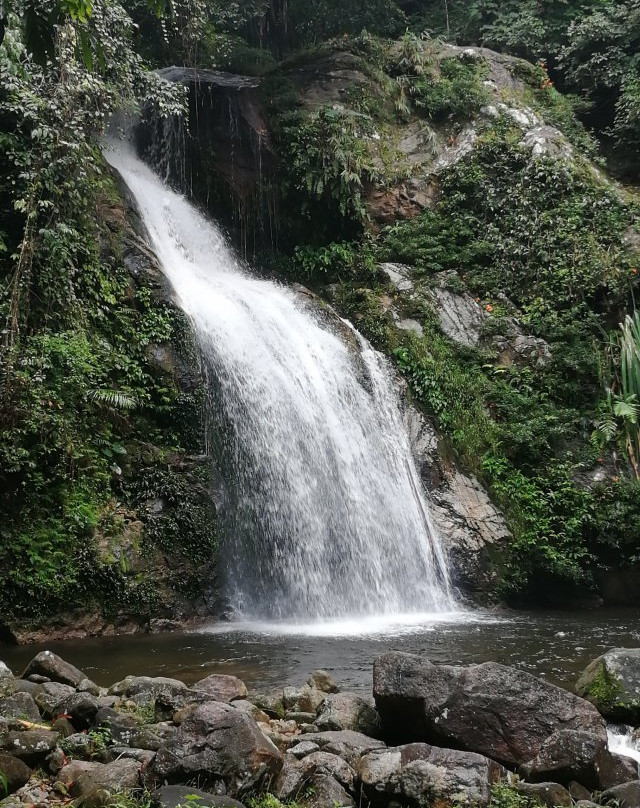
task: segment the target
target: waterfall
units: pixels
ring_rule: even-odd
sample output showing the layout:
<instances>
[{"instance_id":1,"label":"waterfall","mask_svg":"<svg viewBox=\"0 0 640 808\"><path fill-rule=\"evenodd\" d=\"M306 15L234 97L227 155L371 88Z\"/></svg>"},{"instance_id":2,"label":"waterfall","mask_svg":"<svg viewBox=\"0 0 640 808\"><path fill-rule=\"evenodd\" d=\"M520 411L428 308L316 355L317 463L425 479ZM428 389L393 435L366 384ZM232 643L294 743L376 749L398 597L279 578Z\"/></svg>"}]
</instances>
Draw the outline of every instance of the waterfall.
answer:
<instances>
[{"instance_id":1,"label":"waterfall","mask_svg":"<svg viewBox=\"0 0 640 808\"><path fill-rule=\"evenodd\" d=\"M455 609L445 558L424 499L389 368L384 358L346 323L326 313L293 290L255 276L239 262L217 227L138 159L128 142L117 142L108 147L106 157L120 173L136 201L154 249L179 303L193 323L211 387L211 416L218 439L215 452L225 484L227 497L221 512L225 533L221 550L227 597L238 614L251 619L324 620L359 616L440 613Z\"/></svg>"}]
</instances>

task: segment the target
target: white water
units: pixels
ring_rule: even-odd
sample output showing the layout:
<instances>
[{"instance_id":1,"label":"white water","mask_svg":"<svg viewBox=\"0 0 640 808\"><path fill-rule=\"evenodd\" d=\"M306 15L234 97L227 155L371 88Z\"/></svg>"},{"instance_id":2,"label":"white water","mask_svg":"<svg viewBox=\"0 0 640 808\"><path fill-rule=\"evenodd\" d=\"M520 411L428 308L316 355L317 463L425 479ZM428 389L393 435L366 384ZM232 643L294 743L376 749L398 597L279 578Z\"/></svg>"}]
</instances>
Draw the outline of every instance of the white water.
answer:
<instances>
[{"instance_id":1,"label":"white water","mask_svg":"<svg viewBox=\"0 0 640 808\"><path fill-rule=\"evenodd\" d=\"M640 763L640 740L634 740L633 735L633 728L625 726L610 726L608 729L608 745L611 752L629 757Z\"/></svg>"},{"instance_id":2,"label":"white water","mask_svg":"<svg viewBox=\"0 0 640 808\"><path fill-rule=\"evenodd\" d=\"M156 253L180 303L192 321L208 369L216 434L225 436L216 442L227 494L222 514L225 526L226 590L235 611L247 619L314 621L399 616L444 614L455 610L444 555L429 517L390 375L383 358L348 326L318 313L291 289L254 277L239 263L219 230L183 198L168 188L135 154L126 142L109 147L106 158L120 172L136 201Z\"/></svg>"}]
</instances>

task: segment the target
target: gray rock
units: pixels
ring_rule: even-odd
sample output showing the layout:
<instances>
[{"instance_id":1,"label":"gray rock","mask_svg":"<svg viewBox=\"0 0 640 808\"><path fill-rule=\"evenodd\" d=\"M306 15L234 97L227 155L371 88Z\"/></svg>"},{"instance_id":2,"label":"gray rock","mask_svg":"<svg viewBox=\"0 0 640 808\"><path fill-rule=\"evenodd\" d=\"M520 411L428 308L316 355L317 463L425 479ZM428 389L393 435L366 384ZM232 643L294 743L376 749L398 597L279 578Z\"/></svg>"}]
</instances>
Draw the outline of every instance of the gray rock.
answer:
<instances>
[{"instance_id":1,"label":"gray rock","mask_svg":"<svg viewBox=\"0 0 640 808\"><path fill-rule=\"evenodd\" d=\"M183 808L193 802L200 808L245 808L244 804L225 796L215 795L199 789L181 785L168 785L157 789L153 794L153 804L158 808Z\"/></svg>"},{"instance_id":2,"label":"gray rock","mask_svg":"<svg viewBox=\"0 0 640 808\"><path fill-rule=\"evenodd\" d=\"M27 678L30 674L37 674L46 677L52 681L76 687L84 680L88 678L84 673L77 668L50 651L44 651L36 655L28 665L23 674L23 678Z\"/></svg>"},{"instance_id":3,"label":"gray rock","mask_svg":"<svg viewBox=\"0 0 640 808\"><path fill-rule=\"evenodd\" d=\"M132 677L124 682L126 683L121 693L116 693L111 687L109 691L110 695L123 695L136 701L136 703L143 704L151 702L161 697L165 698L177 695L183 695L188 689L184 683L174 679L162 677L150 677L142 676L140 677Z\"/></svg>"},{"instance_id":4,"label":"gray rock","mask_svg":"<svg viewBox=\"0 0 640 808\"><path fill-rule=\"evenodd\" d=\"M262 710L251 702L245 699L240 699L232 701L232 706L237 709L250 715L257 723L269 723L269 716Z\"/></svg>"},{"instance_id":5,"label":"gray rock","mask_svg":"<svg viewBox=\"0 0 640 808\"><path fill-rule=\"evenodd\" d=\"M102 762L111 762L123 759L130 759L136 761L141 764L141 772L145 772L155 757L155 752L127 746L112 746L102 752L100 757Z\"/></svg>"},{"instance_id":6,"label":"gray rock","mask_svg":"<svg viewBox=\"0 0 640 808\"><path fill-rule=\"evenodd\" d=\"M320 747L314 742L308 740L296 741L289 749L288 752L299 760L312 753L318 751Z\"/></svg>"},{"instance_id":7,"label":"gray rock","mask_svg":"<svg viewBox=\"0 0 640 808\"><path fill-rule=\"evenodd\" d=\"M86 733L79 732L68 736L64 740L63 746L67 754L75 758L79 758L92 757L95 746L91 737Z\"/></svg>"},{"instance_id":8,"label":"gray rock","mask_svg":"<svg viewBox=\"0 0 640 808\"><path fill-rule=\"evenodd\" d=\"M551 808L557 808L557 806L571 806L573 802L570 792L561 785L557 783L533 783L517 782L515 785L516 790L521 794L529 798L535 803L540 803Z\"/></svg>"},{"instance_id":9,"label":"gray rock","mask_svg":"<svg viewBox=\"0 0 640 808\"><path fill-rule=\"evenodd\" d=\"M335 730L352 730L368 736L376 736L380 729L380 722L373 701L354 694L346 693L339 693L335 694L328 694L318 708L318 716L315 722L316 726L322 731Z\"/></svg>"},{"instance_id":10,"label":"gray rock","mask_svg":"<svg viewBox=\"0 0 640 808\"><path fill-rule=\"evenodd\" d=\"M355 775L355 770L339 757L331 753L316 751L297 761L290 753L286 757L283 767L275 783L274 792L279 799L283 801L296 800L304 791L306 785L314 774L328 775L334 778L341 786L349 791L353 790Z\"/></svg>"},{"instance_id":11,"label":"gray rock","mask_svg":"<svg viewBox=\"0 0 640 808\"><path fill-rule=\"evenodd\" d=\"M54 709L54 715L66 715L70 716L72 723L77 730L89 729L94 724L95 718L99 708L99 704L96 697L87 692L74 692L72 695L59 702Z\"/></svg>"},{"instance_id":12,"label":"gray rock","mask_svg":"<svg viewBox=\"0 0 640 808\"><path fill-rule=\"evenodd\" d=\"M583 732L572 730L559 730L543 741L536 757L520 767L519 772L529 782L542 782L551 781L567 785L574 780L591 790L602 790L623 782L637 779L637 765L627 766L623 759L610 753L605 742L600 738Z\"/></svg>"},{"instance_id":13,"label":"gray rock","mask_svg":"<svg viewBox=\"0 0 640 808\"><path fill-rule=\"evenodd\" d=\"M36 722L40 720L40 713L36 704L33 698L30 694L22 692L17 692L13 695L4 698L0 698L0 717L7 719L25 718L25 719Z\"/></svg>"},{"instance_id":14,"label":"gray rock","mask_svg":"<svg viewBox=\"0 0 640 808\"><path fill-rule=\"evenodd\" d=\"M627 649L616 648L595 659L586 669L580 677L576 685L576 692L591 702L608 720L628 723L634 725L640 723L640 648Z\"/></svg>"},{"instance_id":15,"label":"gray rock","mask_svg":"<svg viewBox=\"0 0 640 808\"><path fill-rule=\"evenodd\" d=\"M355 804L353 799L335 779L327 775L321 774L315 774L308 780L306 793L301 796L300 803L307 808L352 808Z\"/></svg>"},{"instance_id":16,"label":"gray rock","mask_svg":"<svg viewBox=\"0 0 640 808\"><path fill-rule=\"evenodd\" d=\"M314 722L316 718L316 714L307 712L287 712L285 715L285 720L289 721L293 721L302 726L308 726Z\"/></svg>"},{"instance_id":17,"label":"gray rock","mask_svg":"<svg viewBox=\"0 0 640 808\"><path fill-rule=\"evenodd\" d=\"M374 695L377 708L382 720L383 738L388 740L423 741L444 746L450 745L489 756L509 766L518 766L533 759L546 739L561 728L579 730L606 741L606 728L601 717L592 705L568 692L521 671L494 663L486 663L469 667L437 666L415 655L398 653L391 653L376 659L374 666Z\"/></svg>"},{"instance_id":18,"label":"gray rock","mask_svg":"<svg viewBox=\"0 0 640 808\"><path fill-rule=\"evenodd\" d=\"M383 263L378 265L379 271L383 273L391 284L392 284L401 292L411 292L414 288L414 284L411 278L412 268L406 265L395 263ZM330 690L324 692L336 692Z\"/></svg>"},{"instance_id":19,"label":"gray rock","mask_svg":"<svg viewBox=\"0 0 640 808\"><path fill-rule=\"evenodd\" d=\"M446 288L441 287L431 290L431 295L439 321L440 328L447 337L456 343L466 346L473 347L479 344L484 323L488 315L469 293L457 294Z\"/></svg>"},{"instance_id":20,"label":"gray rock","mask_svg":"<svg viewBox=\"0 0 640 808\"><path fill-rule=\"evenodd\" d=\"M587 789L581 784L576 781L572 781L568 783L567 788L572 797L574 801L585 800L591 800L591 792Z\"/></svg>"},{"instance_id":21,"label":"gray rock","mask_svg":"<svg viewBox=\"0 0 640 808\"><path fill-rule=\"evenodd\" d=\"M362 757L357 766L357 775L362 787L364 796L374 804L387 804L391 801L421 806L428 806L442 802L457 805L487 805L491 798L491 786L507 774L505 770L492 760L476 753L437 748L427 744L417 743L394 748L373 751Z\"/></svg>"},{"instance_id":22,"label":"gray rock","mask_svg":"<svg viewBox=\"0 0 640 808\"><path fill-rule=\"evenodd\" d=\"M161 747L169 742L174 738L178 731L177 727L171 723L167 722L160 722L162 723L150 724L142 727L132 740L132 744L136 747L152 751L158 751Z\"/></svg>"},{"instance_id":23,"label":"gray rock","mask_svg":"<svg viewBox=\"0 0 640 808\"><path fill-rule=\"evenodd\" d=\"M326 693L335 693L339 692L339 689L330 673L325 670L315 670L310 676L307 682L310 688Z\"/></svg>"},{"instance_id":24,"label":"gray rock","mask_svg":"<svg viewBox=\"0 0 640 808\"><path fill-rule=\"evenodd\" d=\"M248 692L245 683L237 677L228 675L213 674L193 684L192 689L198 691L202 691L212 696L216 701L225 702L229 702L239 699L246 699Z\"/></svg>"},{"instance_id":25,"label":"gray rock","mask_svg":"<svg viewBox=\"0 0 640 808\"><path fill-rule=\"evenodd\" d=\"M91 680L89 679L85 679L78 685L77 690L80 692L85 692L90 694L96 697L100 697L106 694L106 690L100 687Z\"/></svg>"},{"instance_id":26,"label":"gray rock","mask_svg":"<svg viewBox=\"0 0 640 808\"><path fill-rule=\"evenodd\" d=\"M301 687L285 687L283 691L282 702L285 712L303 712L315 714L325 698L326 694L317 688L306 684Z\"/></svg>"},{"instance_id":27,"label":"gray rock","mask_svg":"<svg viewBox=\"0 0 640 808\"><path fill-rule=\"evenodd\" d=\"M385 743L381 741L351 730L331 731L313 733L313 741L323 751L332 753L340 757L354 768L362 754L385 747Z\"/></svg>"},{"instance_id":28,"label":"gray rock","mask_svg":"<svg viewBox=\"0 0 640 808\"><path fill-rule=\"evenodd\" d=\"M58 705L66 699L74 695L76 691L72 686L56 682L49 682L37 686L34 692L33 697L36 703L44 715L52 718L59 714L57 710Z\"/></svg>"},{"instance_id":29,"label":"gray rock","mask_svg":"<svg viewBox=\"0 0 640 808\"><path fill-rule=\"evenodd\" d=\"M202 782L223 781L228 794L234 795L247 788L258 787L264 782L277 777L283 764L283 757L275 745L268 740L250 716L226 704L215 702L209 702L197 707L194 711L182 724L176 733L158 752L150 770L151 777L157 780L170 782L182 779L202 778Z\"/></svg>"},{"instance_id":30,"label":"gray rock","mask_svg":"<svg viewBox=\"0 0 640 808\"><path fill-rule=\"evenodd\" d=\"M634 781L619 785L607 790L602 793L600 800L602 804L614 803L619 808L640 808L640 780Z\"/></svg>"},{"instance_id":31,"label":"gray rock","mask_svg":"<svg viewBox=\"0 0 640 808\"><path fill-rule=\"evenodd\" d=\"M5 751L21 760L30 766L41 764L56 747L59 737L57 733L45 730L27 730L18 732L14 731L6 733L2 741L2 747Z\"/></svg>"},{"instance_id":32,"label":"gray rock","mask_svg":"<svg viewBox=\"0 0 640 808\"><path fill-rule=\"evenodd\" d=\"M140 763L131 759L115 761L107 764L97 764L95 768L85 771L71 787L71 794L79 799L85 808L106 808L110 803L113 794L129 791L136 788L139 784Z\"/></svg>"},{"instance_id":33,"label":"gray rock","mask_svg":"<svg viewBox=\"0 0 640 808\"><path fill-rule=\"evenodd\" d=\"M285 707L283 699L283 693L279 694L253 694L249 699L252 703L265 713L271 718L275 719L284 717L285 713ZM321 702L322 698L321 696L317 704Z\"/></svg>"},{"instance_id":34,"label":"gray rock","mask_svg":"<svg viewBox=\"0 0 640 808\"><path fill-rule=\"evenodd\" d=\"M132 715L116 711L111 708L101 708L94 716L95 726L101 726L108 730L114 744L124 746L129 746L140 733L140 722Z\"/></svg>"},{"instance_id":35,"label":"gray rock","mask_svg":"<svg viewBox=\"0 0 640 808\"><path fill-rule=\"evenodd\" d=\"M67 788L77 781L83 774L99 770L102 764L95 762L72 760L59 771L57 780Z\"/></svg>"},{"instance_id":36,"label":"gray rock","mask_svg":"<svg viewBox=\"0 0 640 808\"><path fill-rule=\"evenodd\" d=\"M4 662L0 661L0 679L13 678L15 677L10 669Z\"/></svg>"},{"instance_id":37,"label":"gray rock","mask_svg":"<svg viewBox=\"0 0 640 808\"><path fill-rule=\"evenodd\" d=\"M10 754L0 752L0 775L3 775L2 782L4 788L0 788L0 796L5 797L12 794L23 786L29 781L31 774L31 769L20 759Z\"/></svg>"}]
</instances>

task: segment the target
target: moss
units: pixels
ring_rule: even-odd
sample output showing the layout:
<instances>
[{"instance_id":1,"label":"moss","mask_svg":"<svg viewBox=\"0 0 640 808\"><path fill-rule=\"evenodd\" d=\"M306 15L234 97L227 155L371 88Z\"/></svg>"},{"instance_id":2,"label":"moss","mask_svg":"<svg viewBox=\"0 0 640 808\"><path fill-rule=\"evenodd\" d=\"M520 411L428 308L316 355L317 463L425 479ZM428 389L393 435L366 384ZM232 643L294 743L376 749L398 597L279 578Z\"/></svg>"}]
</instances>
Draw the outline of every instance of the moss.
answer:
<instances>
[{"instance_id":1,"label":"moss","mask_svg":"<svg viewBox=\"0 0 640 808\"><path fill-rule=\"evenodd\" d=\"M615 712L615 707L620 704L623 693L623 689L618 678L613 673L608 670L604 661L597 662L597 673L591 677L591 680L587 687L583 689L583 693L584 697L591 701L602 714L606 715Z\"/></svg>"}]
</instances>

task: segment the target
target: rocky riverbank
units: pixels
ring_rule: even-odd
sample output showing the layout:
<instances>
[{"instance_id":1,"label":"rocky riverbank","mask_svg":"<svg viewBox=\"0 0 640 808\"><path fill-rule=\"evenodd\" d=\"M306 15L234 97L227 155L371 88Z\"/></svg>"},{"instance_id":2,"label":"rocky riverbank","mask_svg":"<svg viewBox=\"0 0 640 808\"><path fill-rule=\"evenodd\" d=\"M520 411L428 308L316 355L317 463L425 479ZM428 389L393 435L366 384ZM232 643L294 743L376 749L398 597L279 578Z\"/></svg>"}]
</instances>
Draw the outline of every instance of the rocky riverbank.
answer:
<instances>
[{"instance_id":1,"label":"rocky riverbank","mask_svg":"<svg viewBox=\"0 0 640 808\"><path fill-rule=\"evenodd\" d=\"M106 689L98 686L81 671L49 651L38 654L18 677L0 662L0 790L5 792L2 808L75 804L93 808L140 805L170 808L194 803L215 808L288 804L317 808L344 806L435 805L554 806L578 804L582 808L614 801L622 808L640 807L640 780L636 761L609 751L604 713L636 721L640 696L640 651L616 650L593 662L580 680L580 690L590 701L515 669L493 663L462 667L436 665L411 654L389 653L375 660L373 699L341 691L326 671L313 672L304 686L266 695L249 694L244 683L234 676L212 675L190 686L174 679L130 676Z\"/></svg>"}]
</instances>

